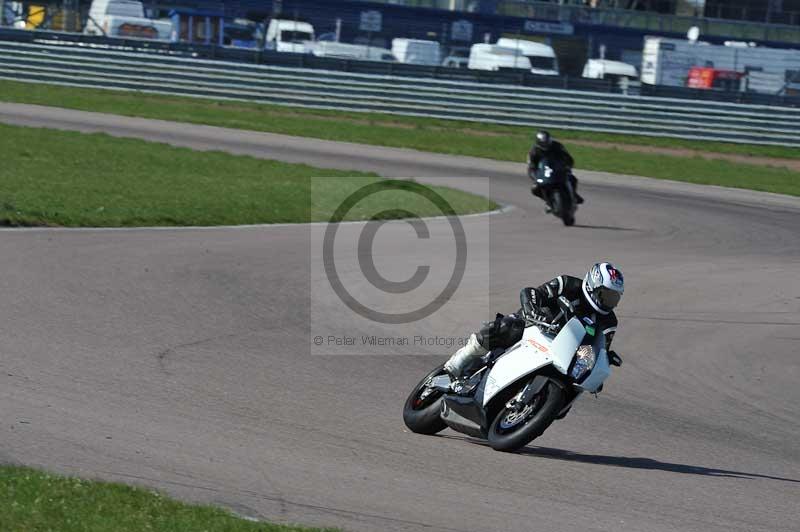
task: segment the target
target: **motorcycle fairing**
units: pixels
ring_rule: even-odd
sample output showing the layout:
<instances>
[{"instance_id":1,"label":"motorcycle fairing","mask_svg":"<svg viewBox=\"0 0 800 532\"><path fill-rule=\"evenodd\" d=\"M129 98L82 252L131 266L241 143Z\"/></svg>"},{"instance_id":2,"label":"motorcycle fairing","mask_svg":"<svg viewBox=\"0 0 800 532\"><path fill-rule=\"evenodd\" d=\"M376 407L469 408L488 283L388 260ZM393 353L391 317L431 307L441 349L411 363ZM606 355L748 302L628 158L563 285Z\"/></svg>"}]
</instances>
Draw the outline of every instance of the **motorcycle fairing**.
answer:
<instances>
[{"instance_id":1,"label":"motorcycle fairing","mask_svg":"<svg viewBox=\"0 0 800 532\"><path fill-rule=\"evenodd\" d=\"M486 378L482 403L485 407L497 393L519 379L551 363L560 372L566 375L576 350L581 343L586 333L583 324L576 318L572 318L561 330L555 338L551 339L540 331L538 327L530 327L526 328L522 339L497 360Z\"/></svg>"},{"instance_id":2,"label":"motorcycle fairing","mask_svg":"<svg viewBox=\"0 0 800 532\"><path fill-rule=\"evenodd\" d=\"M486 429L488 425L484 411L481 407L476 397L462 396L448 394L444 396L440 417L451 429L479 438L486 438Z\"/></svg>"},{"instance_id":3,"label":"motorcycle fairing","mask_svg":"<svg viewBox=\"0 0 800 532\"><path fill-rule=\"evenodd\" d=\"M547 188L556 187L562 185L568 180L567 177L568 172L564 167L561 161L544 158L540 162L535 175L536 181L539 185Z\"/></svg>"},{"instance_id":4,"label":"motorcycle fairing","mask_svg":"<svg viewBox=\"0 0 800 532\"><path fill-rule=\"evenodd\" d=\"M611 369L605 345L605 335L598 334L593 344L593 348L596 354L596 361L594 367L584 381L580 384L576 383L574 387L590 392L594 392L598 390L603 383L610 375Z\"/></svg>"}]
</instances>

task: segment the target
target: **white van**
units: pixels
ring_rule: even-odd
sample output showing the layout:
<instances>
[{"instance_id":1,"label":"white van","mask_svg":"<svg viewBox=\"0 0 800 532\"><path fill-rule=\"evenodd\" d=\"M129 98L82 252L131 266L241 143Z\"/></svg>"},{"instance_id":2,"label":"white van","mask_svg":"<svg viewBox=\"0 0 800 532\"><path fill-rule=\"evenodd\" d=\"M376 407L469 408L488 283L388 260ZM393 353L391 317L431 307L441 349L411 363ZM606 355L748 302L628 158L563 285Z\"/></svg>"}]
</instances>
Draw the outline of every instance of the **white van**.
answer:
<instances>
[{"instance_id":1,"label":"white van","mask_svg":"<svg viewBox=\"0 0 800 532\"><path fill-rule=\"evenodd\" d=\"M531 72L538 75L559 76L559 67L556 55L554 49L550 46L546 44L522 39L500 38L496 44L503 47L517 49L528 58L531 64Z\"/></svg>"},{"instance_id":2,"label":"white van","mask_svg":"<svg viewBox=\"0 0 800 532\"><path fill-rule=\"evenodd\" d=\"M328 57L345 59L392 62L397 61L391 50L383 48L371 46L356 44L343 43L331 41L319 41L308 47L313 55L321 57Z\"/></svg>"},{"instance_id":3,"label":"white van","mask_svg":"<svg viewBox=\"0 0 800 532\"><path fill-rule=\"evenodd\" d=\"M129 37L162 40L170 40L172 32L172 23L168 20L153 20L145 17L143 5L140 1L128 0L93 0L90 8L88 21L84 29L84 34L95 35L105 35L111 37Z\"/></svg>"},{"instance_id":4,"label":"white van","mask_svg":"<svg viewBox=\"0 0 800 532\"><path fill-rule=\"evenodd\" d=\"M589 59L585 65L583 70L582 77L596 79L607 79L618 80L625 77L629 80L638 80L639 77L637 69L632 65L619 61L600 59Z\"/></svg>"},{"instance_id":5,"label":"white van","mask_svg":"<svg viewBox=\"0 0 800 532\"><path fill-rule=\"evenodd\" d=\"M531 71L531 65L530 61L519 49L513 48L508 48L491 44L474 44L471 48L468 63L468 69L495 71L502 70L520 70Z\"/></svg>"},{"instance_id":6,"label":"white van","mask_svg":"<svg viewBox=\"0 0 800 532\"><path fill-rule=\"evenodd\" d=\"M401 38L396 38L392 40L392 54L396 57L399 62L411 64L431 66L438 66L441 62L441 48L440 43L435 41Z\"/></svg>"},{"instance_id":7,"label":"white van","mask_svg":"<svg viewBox=\"0 0 800 532\"><path fill-rule=\"evenodd\" d=\"M272 19L269 24L266 35L266 47L281 52L286 52L305 53L309 51L309 43L313 43L314 39L314 27L309 23L290 20L278 19Z\"/></svg>"}]
</instances>

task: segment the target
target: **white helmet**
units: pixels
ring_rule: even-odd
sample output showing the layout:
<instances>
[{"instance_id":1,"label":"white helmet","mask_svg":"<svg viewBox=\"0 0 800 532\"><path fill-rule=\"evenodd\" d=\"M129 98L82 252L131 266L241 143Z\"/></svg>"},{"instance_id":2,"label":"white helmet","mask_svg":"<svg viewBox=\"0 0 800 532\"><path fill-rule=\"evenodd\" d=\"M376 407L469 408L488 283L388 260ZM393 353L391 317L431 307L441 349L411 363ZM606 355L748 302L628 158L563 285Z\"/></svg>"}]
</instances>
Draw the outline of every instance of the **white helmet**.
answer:
<instances>
[{"instance_id":1,"label":"white helmet","mask_svg":"<svg viewBox=\"0 0 800 532\"><path fill-rule=\"evenodd\" d=\"M584 295L593 308L602 314L608 314L617 306L624 292L624 280L622 272L614 267L611 263L604 262L594 264L585 277L582 286Z\"/></svg>"}]
</instances>

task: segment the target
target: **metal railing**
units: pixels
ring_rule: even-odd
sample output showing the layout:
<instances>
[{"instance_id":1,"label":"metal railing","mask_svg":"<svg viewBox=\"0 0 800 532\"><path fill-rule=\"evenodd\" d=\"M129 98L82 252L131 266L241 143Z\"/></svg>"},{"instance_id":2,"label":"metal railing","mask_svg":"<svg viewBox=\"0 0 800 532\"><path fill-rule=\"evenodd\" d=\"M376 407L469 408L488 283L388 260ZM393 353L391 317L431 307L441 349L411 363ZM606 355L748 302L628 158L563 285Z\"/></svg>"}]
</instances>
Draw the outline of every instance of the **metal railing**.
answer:
<instances>
[{"instance_id":1,"label":"metal railing","mask_svg":"<svg viewBox=\"0 0 800 532\"><path fill-rule=\"evenodd\" d=\"M171 42L131 38L118 38L39 30L17 30L0 28L0 41L11 41L25 43L59 44L65 47L85 47L110 50L133 51L162 55L209 59L298 68L333 70L356 73L408 77L426 77L476 83L518 85L533 87L585 91L621 93L619 86L609 80L593 79L571 76L540 76L523 70L498 72L457 68L437 67L389 62L320 57L314 55L193 43ZM793 106L800 107L800 97L750 92L694 89L681 87L642 85L639 93L646 96L709 100L764 105Z\"/></svg>"},{"instance_id":2,"label":"metal railing","mask_svg":"<svg viewBox=\"0 0 800 532\"><path fill-rule=\"evenodd\" d=\"M0 79L220 99L249 101L268 104L360 112L372 112L535 127L549 127L615 133L791 146L800 146L800 109L632 96L456 81L280 67L81 47L0 41Z\"/></svg>"}]
</instances>

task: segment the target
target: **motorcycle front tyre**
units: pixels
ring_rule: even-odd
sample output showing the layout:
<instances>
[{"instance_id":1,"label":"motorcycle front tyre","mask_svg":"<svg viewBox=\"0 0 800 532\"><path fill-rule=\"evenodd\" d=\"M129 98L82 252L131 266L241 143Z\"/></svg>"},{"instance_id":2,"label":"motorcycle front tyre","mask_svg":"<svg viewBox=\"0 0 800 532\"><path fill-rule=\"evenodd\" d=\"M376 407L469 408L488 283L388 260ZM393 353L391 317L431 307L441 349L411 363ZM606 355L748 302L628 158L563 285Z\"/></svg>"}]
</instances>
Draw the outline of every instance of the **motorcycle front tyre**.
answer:
<instances>
[{"instance_id":1,"label":"motorcycle front tyre","mask_svg":"<svg viewBox=\"0 0 800 532\"><path fill-rule=\"evenodd\" d=\"M564 390L551 380L541 392L546 394L543 401L535 412L518 427L511 431L503 431L500 427L500 423L509 412L505 406L498 412L488 430L488 440L491 447L498 451L513 451L523 447L531 441L540 436L550 425L563 407L565 399Z\"/></svg>"}]
</instances>

